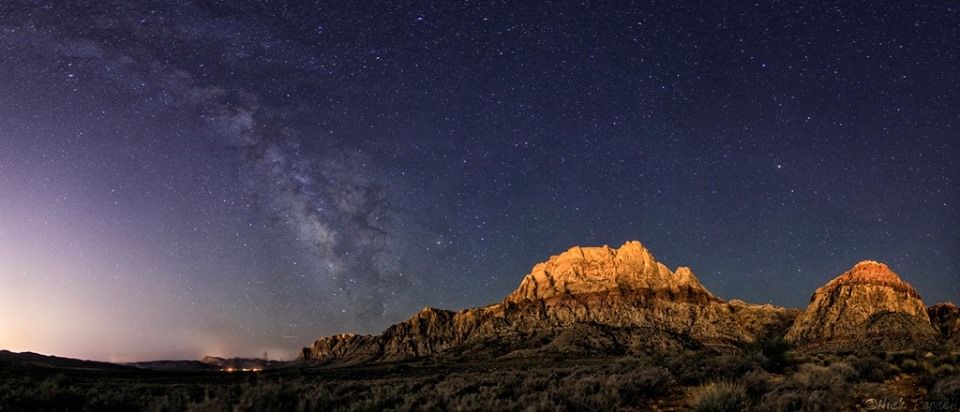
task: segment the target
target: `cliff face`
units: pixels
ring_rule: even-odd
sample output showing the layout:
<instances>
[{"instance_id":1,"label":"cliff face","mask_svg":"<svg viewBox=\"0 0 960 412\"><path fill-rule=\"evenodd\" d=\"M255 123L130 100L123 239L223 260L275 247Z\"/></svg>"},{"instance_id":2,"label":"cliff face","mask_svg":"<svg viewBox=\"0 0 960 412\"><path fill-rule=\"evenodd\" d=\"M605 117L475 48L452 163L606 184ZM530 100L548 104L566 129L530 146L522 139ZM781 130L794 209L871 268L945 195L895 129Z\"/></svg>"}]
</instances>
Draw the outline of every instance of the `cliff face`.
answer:
<instances>
[{"instance_id":1,"label":"cliff face","mask_svg":"<svg viewBox=\"0 0 960 412\"><path fill-rule=\"evenodd\" d=\"M851 349L857 347L892 350L929 347L935 345L936 338L926 308L917 292L886 265L875 261L863 261L815 291L807 308L796 320L785 336L787 341L803 346L831 349Z\"/></svg>"},{"instance_id":2,"label":"cliff face","mask_svg":"<svg viewBox=\"0 0 960 412\"><path fill-rule=\"evenodd\" d=\"M681 267L673 271L657 261L639 242L628 242L618 249L606 247L576 247L535 266L514 292L507 296L502 305L508 309L512 323L534 327L539 325L562 326L590 322L619 327L650 326L678 334L687 335L707 344L722 344L750 341L754 338L740 327L737 317L731 307L704 288L688 267Z\"/></svg>"},{"instance_id":3,"label":"cliff face","mask_svg":"<svg viewBox=\"0 0 960 412\"><path fill-rule=\"evenodd\" d=\"M716 297L703 287L689 268L682 267L673 272L659 262L638 242L628 242L618 249L607 247L574 247L535 266L516 290L498 304L455 312L426 308L408 320L392 326L378 336L338 335L320 339L303 351L303 358L350 363L378 360L396 360L436 354L453 349L479 351L490 349L486 342L502 348L495 356L543 351L610 350L618 353L701 345L723 348L752 341L772 327L784 327L797 313L767 305L729 304Z\"/></svg>"},{"instance_id":4,"label":"cliff face","mask_svg":"<svg viewBox=\"0 0 960 412\"><path fill-rule=\"evenodd\" d=\"M669 299L718 300L699 283L688 267L679 267L675 273L659 262L639 242L631 241L616 250L607 246L597 247L574 247L559 255L551 257L548 261L535 265L530 274L524 277L519 287L505 299L506 302L517 303L542 300L547 301L572 295L601 293L626 295L638 293Z\"/></svg>"}]
</instances>

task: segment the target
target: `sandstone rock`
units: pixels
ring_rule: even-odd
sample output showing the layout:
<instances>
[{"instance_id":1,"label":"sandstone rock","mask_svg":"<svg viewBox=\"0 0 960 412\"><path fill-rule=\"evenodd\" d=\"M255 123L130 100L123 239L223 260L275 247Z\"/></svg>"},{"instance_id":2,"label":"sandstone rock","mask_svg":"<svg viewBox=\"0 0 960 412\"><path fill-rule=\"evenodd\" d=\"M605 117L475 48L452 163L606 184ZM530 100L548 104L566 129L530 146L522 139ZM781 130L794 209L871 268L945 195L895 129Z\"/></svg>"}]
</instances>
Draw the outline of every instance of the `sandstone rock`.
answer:
<instances>
[{"instance_id":1,"label":"sandstone rock","mask_svg":"<svg viewBox=\"0 0 960 412\"><path fill-rule=\"evenodd\" d=\"M792 325L801 312L799 309L779 307L769 304L760 305L747 303L741 300L734 299L728 302L738 318L739 324L751 335L759 339L774 339L783 336Z\"/></svg>"},{"instance_id":2,"label":"sandstone rock","mask_svg":"<svg viewBox=\"0 0 960 412\"><path fill-rule=\"evenodd\" d=\"M607 246L597 247L574 247L563 253L552 257L547 261L536 265L522 281L519 287L506 298L506 302L519 303L525 300L549 300L553 298L581 294L610 293L628 294L637 291L668 298L692 295L704 300L717 300L699 282L689 269L684 267L678 268L676 273L657 261L639 242L630 241L617 250Z\"/></svg>"},{"instance_id":3,"label":"sandstone rock","mask_svg":"<svg viewBox=\"0 0 960 412\"><path fill-rule=\"evenodd\" d=\"M357 335L348 333L335 335L319 339L310 347L303 349L301 357L307 359L315 359L327 361L336 361L342 364L355 364L382 357L383 349L377 337L366 335Z\"/></svg>"},{"instance_id":4,"label":"sandstone rock","mask_svg":"<svg viewBox=\"0 0 960 412\"><path fill-rule=\"evenodd\" d=\"M721 345L749 341L754 338L742 329L731 307L704 288L689 268L681 267L674 272L659 262L638 242L632 240L618 249L607 247L575 247L536 266L522 281L518 289L506 297L502 303L512 324L533 326L546 324L557 327L589 322L618 327L653 326L668 332L689 335L702 342Z\"/></svg>"},{"instance_id":5,"label":"sandstone rock","mask_svg":"<svg viewBox=\"0 0 960 412\"><path fill-rule=\"evenodd\" d=\"M928 308L927 312L934 328L937 332L942 342L948 347L954 350L960 350L960 307L948 302L936 304Z\"/></svg>"},{"instance_id":6,"label":"sandstone rock","mask_svg":"<svg viewBox=\"0 0 960 412\"><path fill-rule=\"evenodd\" d=\"M785 336L787 341L813 349L837 350L864 349L902 350L931 346L936 339L925 306L916 290L904 281L885 264L873 261L863 261L815 291L807 308L796 320Z\"/></svg>"},{"instance_id":7,"label":"sandstone rock","mask_svg":"<svg viewBox=\"0 0 960 412\"><path fill-rule=\"evenodd\" d=\"M591 352L636 353L651 349L664 349L703 345L719 348L727 348L753 341L771 327L779 327L790 322L797 313L766 305L728 304L705 289L689 268L682 267L673 272L657 261L646 248L634 240L617 249L608 247L574 247L535 266L521 282L520 286L500 303L456 312L426 308L408 320L392 326L378 336L338 335L318 340L301 354L307 359L344 363L353 363L374 360L396 360L447 353L488 353L498 356L513 354L553 352Z\"/></svg>"}]
</instances>

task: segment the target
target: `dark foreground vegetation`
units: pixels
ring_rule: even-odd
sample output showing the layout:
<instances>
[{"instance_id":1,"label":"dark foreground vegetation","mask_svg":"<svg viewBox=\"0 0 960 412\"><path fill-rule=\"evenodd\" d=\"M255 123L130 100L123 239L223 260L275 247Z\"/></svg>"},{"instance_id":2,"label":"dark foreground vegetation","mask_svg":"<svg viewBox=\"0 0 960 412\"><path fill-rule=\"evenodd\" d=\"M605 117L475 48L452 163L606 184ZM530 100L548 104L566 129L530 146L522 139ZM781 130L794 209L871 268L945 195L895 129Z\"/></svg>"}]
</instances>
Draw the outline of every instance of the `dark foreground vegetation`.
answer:
<instances>
[{"instance_id":1,"label":"dark foreground vegetation","mask_svg":"<svg viewBox=\"0 0 960 412\"><path fill-rule=\"evenodd\" d=\"M680 410L713 411L960 410L960 355L906 352L875 354L805 354L792 352L780 344L758 346L738 354L720 354L700 351L645 357L611 357L576 359L562 357L439 365L430 361L345 368L321 368L302 365L259 372L160 371L0 367L0 411L132 411L258 411L503 410Z\"/></svg>"}]
</instances>

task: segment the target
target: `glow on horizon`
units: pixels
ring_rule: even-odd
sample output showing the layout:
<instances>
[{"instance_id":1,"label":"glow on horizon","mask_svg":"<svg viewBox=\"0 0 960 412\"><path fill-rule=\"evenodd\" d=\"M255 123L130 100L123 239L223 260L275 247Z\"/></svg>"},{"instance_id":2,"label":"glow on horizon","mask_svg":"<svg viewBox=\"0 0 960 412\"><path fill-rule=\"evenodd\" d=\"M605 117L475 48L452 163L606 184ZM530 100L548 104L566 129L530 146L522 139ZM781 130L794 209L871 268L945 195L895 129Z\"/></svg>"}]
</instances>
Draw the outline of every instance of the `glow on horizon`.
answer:
<instances>
[{"instance_id":1,"label":"glow on horizon","mask_svg":"<svg viewBox=\"0 0 960 412\"><path fill-rule=\"evenodd\" d=\"M24 273L3 267L0 271L0 284L5 285L0 291L0 348L16 352L32 352L56 356L114 362L128 362L167 359L199 359L204 356L237 357L253 357L268 351L273 359L289 359L297 348L266 347L247 351L239 339L224 339L214 331L203 331L178 325L168 308L156 308L154 316L134 316L119 308L130 303L123 297L106 298L90 286L77 284L67 288L59 287L54 276L23 277ZM153 322L152 327L144 327L144 322Z\"/></svg>"},{"instance_id":2,"label":"glow on horizon","mask_svg":"<svg viewBox=\"0 0 960 412\"><path fill-rule=\"evenodd\" d=\"M25 351L57 356L115 362L126 362L165 359L198 359L207 355L230 357L256 355L267 351L279 358L291 356L297 348L280 348L275 345L251 345L238 336L213 328L197 313L198 309L176 304L190 291L186 286L161 272L155 257L146 252L136 253L136 248L121 247L122 237L108 231L102 232L57 210L23 201L28 196L18 196L19 200L27 204L16 208L0 203L0 350ZM0 196L12 194L8 185L0 190Z\"/></svg>"}]
</instances>

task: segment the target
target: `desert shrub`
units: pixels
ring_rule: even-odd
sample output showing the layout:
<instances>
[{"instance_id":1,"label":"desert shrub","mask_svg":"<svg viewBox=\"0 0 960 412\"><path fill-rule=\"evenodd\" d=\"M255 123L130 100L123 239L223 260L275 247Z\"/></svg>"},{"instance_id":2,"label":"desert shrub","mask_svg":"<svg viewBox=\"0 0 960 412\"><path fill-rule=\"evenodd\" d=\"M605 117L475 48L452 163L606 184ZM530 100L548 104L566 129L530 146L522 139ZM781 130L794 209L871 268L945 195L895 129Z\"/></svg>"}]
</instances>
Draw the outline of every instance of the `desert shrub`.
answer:
<instances>
[{"instance_id":1,"label":"desert shrub","mask_svg":"<svg viewBox=\"0 0 960 412\"><path fill-rule=\"evenodd\" d=\"M184 408L181 406L177 408L178 401L166 398L167 397L160 397L159 402L152 405L152 408L160 407L160 410L169 411L185 410L189 412L227 412L231 411L230 405L221 398L208 398L198 403L192 404ZM154 411L158 409L150 409Z\"/></svg>"},{"instance_id":2,"label":"desert shrub","mask_svg":"<svg viewBox=\"0 0 960 412\"><path fill-rule=\"evenodd\" d=\"M464 410L501 409L512 409L508 406L519 396L517 391L523 389L525 379L514 373L498 373L491 375L452 375L436 386L436 392L447 404L449 409Z\"/></svg>"},{"instance_id":3,"label":"desert shrub","mask_svg":"<svg viewBox=\"0 0 960 412\"><path fill-rule=\"evenodd\" d=\"M755 370L746 373L739 381L744 387L748 395L753 399L757 399L767 392L771 389L770 375L768 372L761 370Z\"/></svg>"},{"instance_id":4,"label":"desert shrub","mask_svg":"<svg viewBox=\"0 0 960 412\"><path fill-rule=\"evenodd\" d=\"M567 402L570 408L576 410L610 410L620 404L619 392L616 386L616 382L611 380L609 377L581 374L575 374L567 377L561 385L561 394Z\"/></svg>"},{"instance_id":5,"label":"desert shrub","mask_svg":"<svg viewBox=\"0 0 960 412\"><path fill-rule=\"evenodd\" d=\"M929 359L925 359L918 362L918 366L913 371L914 376L916 377L920 385L929 388L936 384L939 378L937 368ZM942 371L939 373L943 373L947 371Z\"/></svg>"},{"instance_id":6,"label":"desert shrub","mask_svg":"<svg viewBox=\"0 0 960 412\"><path fill-rule=\"evenodd\" d=\"M919 359L918 355L914 350L907 351L891 352L886 353L886 359L889 364L900 367L902 370L905 366L908 368L912 366L915 367L919 365L918 360Z\"/></svg>"},{"instance_id":7,"label":"desert shrub","mask_svg":"<svg viewBox=\"0 0 960 412\"><path fill-rule=\"evenodd\" d=\"M474 393L478 390L480 383L475 381L471 382L462 375L460 374L453 374L435 385L435 391L437 395L443 398L450 398L467 394Z\"/></svg>"},{"instance_id":8,"label":"desert shrub","mask_svg":"<svg viewBox=\"0 0 960 412\"><path fill-rule=\"evenodd\" d=\"M460 370L450 373L451 369L399 376L392 373L385 376L366 371L353 373L337 371L330 375L259 374L254 384L247 376L230 374L165 377L155 380L113 378L80 382L73 378L0 377L0 411L66 410L127 411L131 410L162 411L250 411L273 410L306 411L433 411L456 410L606 410L643 407L648 400L661 396L671 390L674 378L666 369L650 366L633 358L622 363L589 362L576 366L561 366L528 370Z\"/></svg>"},{"instance_id":9,"label":"desert shrub","mask_svg":"<svg viewBox=\"0 0 960 412\"><path fill-rule=\"evenodd\" d=\"M863 357L849 356L846 360L856 371L858 380L870 382L883 382L895 372L895 368L887 362L874 356Z\"/></svg>"},{"instance_id":10,"label":"desert shrub","mask_svg":"<svg viewBox=\"0 0 960 412\"><path fill-rule=\"evenodd\" d=\"M448 410L467 411L509 410L514 410L519 409L517 402L512 397L508 398L504 398L497 395L495 386L481 386L477 392L467 394L450 399L446 405Z\"/></svg>"},{"instance_id":11,"label":"desert shrub","mask_svg":"<svg viewBox=\"0 0 960 412\"><path fill-rule=\"evenodd\" d=\"M756 359L739 354L721 354L708 359L706 363L706 369L711 379L730 380L735 379L750 371L760 368L760 364Z\"/></svg>"},{"instance_id":12,"label":"desert shrub","mask_svg":"<svg viewBox=\"0 0 960 412\"><path fill-rule=\"evenodd\" d=\"M942 380L935 384L933 388L930 392L930 400L940 402L960 402L960 376L953 376Z\"/></svg>"},{"instance_id":13,"label":"desert shrub","mask_svg":"<svg viewBox=\"0 0 960 412\"><path fill-rule=\"evenodd\" d=\"M404 404L397 408L398 411L442 411L447 410L446 406L438 397L425 393L421 393L405 398Z\"/></svg>"},{"instance_id":14,"label":"desert shrub","mask_svg":"<svg viewBox=\"0 0 960 412\"><path fill-rule=\"evenodd\" d=\"M828 390L818 389L800 391L780 390L779 388L763 397L758 410L774 412L791 411L823 412L836 411L841 409L840 401Z\"/></svg>"},{"instance_id":15,"label":"desert shrub","mask_svg":"<svg viewBox=\"0 0 960 412\"><path fill-rule=\"evenodd\" d=\"M812 364L804 364L799 366L798 371L786 377L784 381L762 397L758 409L762 411L805 411L809 412L832 411L841 409L850 389L849 379L857 374L851 366L841 363L828 367Z\"/></svg>"},{"instance_id":16,"label":"desert shrub","mask_svg":"<svg viewBox=\"0 0 960 412\"><path fill-rule=\"evenodd\" d=\"M218 409L213 406L215 402L216 398L200 393L198 397L194 397L190 390L182 387L173 388L162 395L154 395L150 396L146 399L140 399L141 406L140 407L152 412L171 412L185 410L198 411L214 411L225 410L222 408ZM95 406L94 410L105 410ZM133 406L125 410L135 410Z\"/></svg>"},{"instance_id":17,"label":"desert shrub","mask_svg":"<svg viewBox=\"0 0 960 412\"><path fill-rule=\"evenodd\" d=\"M954 367L960 366L960 352L955 352L951 353L945 353L940 356L937 360L937 364L950 364L956 366Z\"/></svg>"},{"instance_id":18,"label":"desert shrub","mask_svg":"<svg viewBox=\"0 0 960 412\"><path fill-rule=\"evenodd\" d=\"M914 373L920 371L921 367L920 362L914 359L902 359L899 364L901 369L905 372L910 373Z\"/></svg>"},{"instance_id":19,"label":"desert shrub","mask_svg":"<svg viewBox=\"0 0 960 412\"><path fill-rule=\"evenodd\" d=\"M957 373L957 369L953 365L947 364L941 364L935 368L934 372L934 376L938 379L944 379L952 376Z\"/></svg>"},{"instance_id":20,"label":"desert shrub","mask_svg":"<svg viewBox=\"0 0 960 412\"><path fill-rule=\"evenodd\" d=\"M764 360L762 366L765 370L774 373L781 373L785 369L792 364L791 360L788 353L792 349L792 345L785 341L782 336L778 336L771 338L762 340L758 342L760 351Z\"/></svg>"},{"instance_id":21,"label":"desert shrub","mask_svg":"<svg viewBox=\"0 0 960 412\"><path fill-rule=\"evenodd\" d=\"M708 364L709 360L708 355L702 352L697 352L686 355L666 357L658 361L659 365L672 372L679 383L685 386L694 386L705 382L712 378L711 369Z\"/></svg>"},{"instance_id":22,"label":"desert shrub","mask_svg":"<svg viewBox=\"0 0 960 412\"><path fill-rule=\"evenodd\" d=\"M560 376L554 371L543 374L525 374L520 384L521 386L519 392L522 393L535 393L542 392L552 387L554 382L559 382Z\"/></svg>"},{"instance_id":23,"label":"desert shrub","mask_svg":"<svg viewBox=\"0 0 960 412\"><path fill-rule=\"evenodd\" d=\"M527 412L554 411L563 410L563 403L558 401L552 397L542 396L528 400L524 398L517 402L519 407L514 410L523 410Z\"/></svg>"},{"instance_id":24,"label":"desert shrub","mask_svg":"<svg viewBox=\"0 0 960 412\"><path fill-rule=\"evenodd\" d=\"M307 393L301 393L297 408L298 411L306 411L333 410L334 405L328 392L322 388L316 388L316 389Z\"/></svg>"},{"instance_id":25,"label":"desert shrub","mask_svg":"<svg viewBox=\"0 0 960 412\"><path fill-rule=\"evenodd\" d=\"M666 393L674 382L674 378L670 372L662 368L656 367L636 370L619 375L615 375L612 379L616 381L619 398L627 405L639 405L644 401Z\"/></svg>"},{"instance_id":26,"label":"desert shrub","mask_svg":"<svg viewBox=\"0 0 960 412\"><path fill-rule=\"evenodd\" d=\"M692 389L689 395L688 403L693 410L700 412L738 412L742 411L747 407L748 401L748 396L745 389L742 384L723 381L706 384Z\"/></svg>"},{"instance_id":27,"label":"desert shrub","mask_svg":"<svg viewBox=\"0 0 960 412\"><path fill-rule=\"evenodd\" d=\"M391 382L387 383L371 384L367 391L364 401L358 403L357 399L349 400L344 400L343 405L355 406L359 409L364 410L374 410L379 411L392 409L402 405L407 394L406 390L406 386L399 382Z\"/></svg>"},{"instance_id":28,"label":"desert shrub","mask_svg":"<svg viewBox=\"0 0 960 412\"><path fill-rule=\"evenodd\" d=\"M833 363L837 360L837 354L833 353L816 353L814 364L822 366L828 366Z\"/></svg>"},{"instance_id":29,"label":"desert shrub","mask_svg":"<svg viewBox=\"0 0 960 412\"><path fill-rule=\"evenodd\" d=\"M29 386L19 387L14 386L14 392L9 399L9 405L0 405L0 409L7 410L37 410L41 411L48 410L63 410L80 409L86 402L85 391L81 388L71 385L64 375L60 374L38 381L29 380Z\"/></svg>"},{"instance_id":30,"label":"desert shrub","mask_svg":"<svg viewBox=\"0 0 960 412\"><path fill-rule=\"evenodd\" d=\"M847 363L838 361L830 363L827 367L829 373L833 374L835 378L848 382L856 382L858 378L857 370Z\"/></svg>"}]
</instances>

